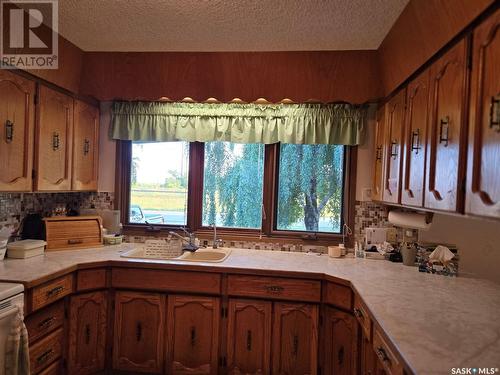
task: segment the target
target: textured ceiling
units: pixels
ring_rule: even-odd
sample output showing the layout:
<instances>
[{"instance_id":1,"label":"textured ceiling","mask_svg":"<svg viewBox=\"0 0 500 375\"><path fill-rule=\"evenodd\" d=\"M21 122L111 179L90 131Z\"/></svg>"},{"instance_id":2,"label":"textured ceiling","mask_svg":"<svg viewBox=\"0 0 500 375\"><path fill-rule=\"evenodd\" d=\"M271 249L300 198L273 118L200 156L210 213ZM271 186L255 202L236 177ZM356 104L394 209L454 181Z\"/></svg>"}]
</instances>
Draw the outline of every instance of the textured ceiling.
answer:
<instances>
[{"instance_id":1,"label":"textured ceiling","mask_svg":"<svg viewBox=\"0 0 500 375\"><path fill-rule=\"evenodd\" d=\"M289 51L377 49L409 0L233 0L59 0L59 33L85 51Z\"/></svg>"}]
</instances>

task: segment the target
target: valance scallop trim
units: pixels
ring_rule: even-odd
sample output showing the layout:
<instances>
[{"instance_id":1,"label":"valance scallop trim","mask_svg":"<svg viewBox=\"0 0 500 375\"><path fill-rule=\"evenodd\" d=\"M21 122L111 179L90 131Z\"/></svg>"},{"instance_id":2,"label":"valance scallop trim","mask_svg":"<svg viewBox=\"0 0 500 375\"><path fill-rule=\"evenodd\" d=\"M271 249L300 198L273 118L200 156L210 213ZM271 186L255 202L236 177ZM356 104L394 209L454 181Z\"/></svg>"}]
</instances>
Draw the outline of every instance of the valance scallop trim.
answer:
<instances>
[{"instance_id":1,"label":"valance scallop trim","mask_svg":"<svg viewBox=\"0 0 500 375\"><path fill-rule=\"evenodd\" d=\"M111 134L113 139L148 142L185 141L193 142L226 141L238 143L257 143L270 144L278 142L296 144L328 144L357 145L363 143L366 112L366 107L355 106L347 104L273 104L269 105L230 103L219 104L203 103L117 102L113 102Z\"/></svg>"}]
</instances>

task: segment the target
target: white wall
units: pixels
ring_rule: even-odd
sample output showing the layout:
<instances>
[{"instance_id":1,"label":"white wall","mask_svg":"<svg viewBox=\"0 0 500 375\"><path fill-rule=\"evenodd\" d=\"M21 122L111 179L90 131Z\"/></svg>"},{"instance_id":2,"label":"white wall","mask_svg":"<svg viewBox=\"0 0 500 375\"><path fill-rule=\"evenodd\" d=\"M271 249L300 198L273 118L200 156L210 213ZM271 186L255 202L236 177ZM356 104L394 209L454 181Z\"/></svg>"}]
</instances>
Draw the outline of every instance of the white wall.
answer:
<instances>
[{"instance_id":1,"label":"white wall","mask_svg":"<svg viewBox=\"0 0 500 375\"><path fill-rule=\"evenodd\" d=\"M100 129L99 152L99 176L98 191L103 192L114 192L115 184L115 169L116 147L116 141L109 138L109 130L111 118L111 102L101 102L100 113Z\"/></svg>"},{"instance_id":2,"label":"white wall","mask_svg":"<svg viewBox=\"0 0 500 375\"><path fill-rule=\"evenodd\" d=\"M362 194L364 190L369 189L371 190L373 174L373 158L374 151L375 123L376 105L373 104L369 107L366 125L365 141L364 144L358 146L358 155L356 183L356 201L362 201L367 200L366 194Z\"/></svg>"}]
</instances>

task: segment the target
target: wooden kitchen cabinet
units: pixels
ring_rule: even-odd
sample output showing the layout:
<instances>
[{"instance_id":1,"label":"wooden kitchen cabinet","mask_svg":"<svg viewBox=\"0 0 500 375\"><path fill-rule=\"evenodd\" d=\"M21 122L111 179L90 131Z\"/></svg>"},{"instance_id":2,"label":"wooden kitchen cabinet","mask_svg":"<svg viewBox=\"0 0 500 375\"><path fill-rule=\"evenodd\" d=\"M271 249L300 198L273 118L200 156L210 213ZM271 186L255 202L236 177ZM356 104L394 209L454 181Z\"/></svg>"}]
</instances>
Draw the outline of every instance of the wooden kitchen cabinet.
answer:
<instances>
[{"instance_id":1,"label":"wooden kitchen cabinet","mask_svg":"<svg viewBox=\"0 0 500 375\"><path fill-rule=\"evenodd\" d=\"M385 143L384 158L383 201L390 203L399 203L400 199L401 168L403 137L405 110L406 89L402 89L386 104L385 121L385 126L384 145Z\"/></svg>"},{"instance_id":2,"label":"wooden kitchen cabinet","mask_svg":"<svg viewBox=\"0 0 500 375\"><path fill-rule=\"evenodd\" d=\"M316 374L318 365L317 361L318 343L318 306L311 304L283 303L275 303L274 307L273 324L272 358L273 374L286 374L291 375Z\"/></svg>"},{"instance_id":3,"label":"wooden kitchen cabinet","mask_svg":"<svg viewBox=\"0 0 500 375\"><path fill-rule=\"evenodd\" d=\"M227 358L228 373L236 375L239 374L270 374L271 337L272 323L272 302L268 301L237 299L230 299L228 307Z\"/></svg>"},{"instance_id":4,"label":"wooden kitchen cabinet","mask_svg":"<svg viewBox=\"0 0 500 375\"><path fill-rule=\"evenodd\" d=\"M472 54L471 93L468 150L467 187L465 211L470 214L500 218L500 76L500 9L493 14L473 32Z\"/></svg>"},{"instance_id":5,"label":"wooden kitchen cabinet","mask_svg":"<svg viewBox=\"0 0 500 375\"><path fill-rule=\"evenodd\" d=\"M220 299L215 297L203 297L176 295L168 296L167 320L167 365L169 374L218 374L218 354L220 310Z\"/></svg>"},{"instance_id":6,"label":"wooden kitchen cabinet","mask_svg":"<svg viewBox=\"0 0 500 375\"><path fill-rule=\"evenodd\" d=\"M123 291L117 291L115 298L114 335L113 356L113 369L141 373L162 373L164 366L165 313L165 296L155 293L147 293Z\"/></svg>"},{"instance_id":7,"label":"wooden kitchen cabinet","mask_svg":"<svg viewBox=\"0 0 500 375\"><path fill-rule=\"evenodd\" d=\"M377 111L376 116L375 130L374 161L374 169L372 185L372 199L376 201L381 201L383 197L383 175L384 171L383 167L384 155L384 145L385 123L385 106L381 106Z\"/></svg>"},{"instance_id":8,"label":"wooden kitchen cabinet","mask_svg":"<svg viewBox=\"0 0 500 375\"><path fill-rule=\"evenodd\" d=\"M71 191L72 148L73 144L73 98L44 86L40 85L38 93L39 99L39 103L37 106L37 123L35 149L35 189L39 191Z\"/></svg>"},{"instance_id":9,"label":"wooden kitchen cabinet","mask_svg":"<svg viewBox=\"0 0 500 375\"><path fill-rule=\"evenodd\" d=\"M35 122L34 111L35 83L5 70L0 70L0 191L32 191L32 185L34 126Z\"/></svg>"},{"instance_id":10,"label":"wooden kitchen cabinet","mask_svg":"<svg viewBox=\"0 0 500 375\"><path fill-rule=\"evenodd\" d=\"M468 39L463 39L430 67L430 76L429 133L427 147L426 190L425 188L424 207L431 209L450 211L461 211L463 204L463 190L465 166L465 139L467 92L467 51Z\"/></svg>"},{"instance_id":11,"label":"wooden kitchen cabinet","mask_svg":"<svg viewBox=\"0 0 500 375\"><path fill-rule=\"evenodd\" d=\"M360 375L380 375L380 371L377 369L378 363L377 356L373 348L371 341L362 333L360 336L360 345L359 349L360 353Z\"/></svg>"},{"instance_id":12,"label":"wooden kitchen cabinet","mask_svg":"<svg viewBox=\"0 0 500 375\"><path fill-rule=\"evenodd\" d=\"M423 207L424 191L425 162L428 114L429 92L429 70L426 70L408 85L407 90L405 122L404 141L403 172L402 183L401 204L418 207Z\"/></svg>"},{"instance_id":13,"label":"wooden kitchen cabinet","mask_svg":"<svg viewBox=\"0 0 500 375\"><path fill-rule=\"evenodd\" d=\"M107 292L100 291L72 296L70 300L69 346L68 355L68 372L71 374L92 374L104 370L105 366L106 340L107 314Z\"/></svg>"},{"instance_id":14,"label":"wooden kitchen cabinet","mask_svg":"<svg viewBox=\"0 0 500 375\"><path fill-rule=\"evenodd\" d=\"M72 190L81 191L88 191L97 190L98 176L99 131L99 109L79 100L75 100L74 117L73 157L72 178Z\"/></svg>"},{"instance_id":15,"label":"wooden kitchen cabinet","mask_svg":"<svg viewBox=\"0 0 500 375\"><path fill-rule=\"evenodd\" d=\"M349 375L357 373L358 351L358 324L355 318L350 314L333 308L327 307L324 311L322 332L323 336L323 354L322 352L324 374L329 375Z\"/></svg>"}]
</instances>

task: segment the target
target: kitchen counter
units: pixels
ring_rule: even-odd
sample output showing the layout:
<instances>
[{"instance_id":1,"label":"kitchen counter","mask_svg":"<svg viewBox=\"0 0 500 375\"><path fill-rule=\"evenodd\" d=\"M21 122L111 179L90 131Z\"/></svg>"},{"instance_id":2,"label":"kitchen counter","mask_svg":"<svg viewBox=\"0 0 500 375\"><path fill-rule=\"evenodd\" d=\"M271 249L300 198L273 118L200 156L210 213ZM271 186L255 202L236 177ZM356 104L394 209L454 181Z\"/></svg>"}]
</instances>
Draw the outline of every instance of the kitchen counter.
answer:
<instances>
[{"instance_id":1,"label":"kitchen counter","mask_svg":"<svg viewBox=\"0 0 500 375\"><path fill-rule=\"evenodd\" d=\"M474 367L495 369L500 367L500 322L498 318L500 309L500 285L484 280L460 277L456 278L420 273L415 268L383 261L356 259L332 259L325 255L318 256L301 253L239 249L233 249L228 259L221 263L190 263L179 261L144 260L119 257L121 252L131 249L135 243L93 249L50 252L42 256L26 259L6 259L0 263L0 281L20 282L29 288L58 275L82 268L98 265L112 265L196 270L214 272L221 271L226 272L275 274L296 277L319 278L325 277L351 285L364 301L376 320L413 371L418 374L450 374L453 368Z\"/></svg>"}]
</instances>

